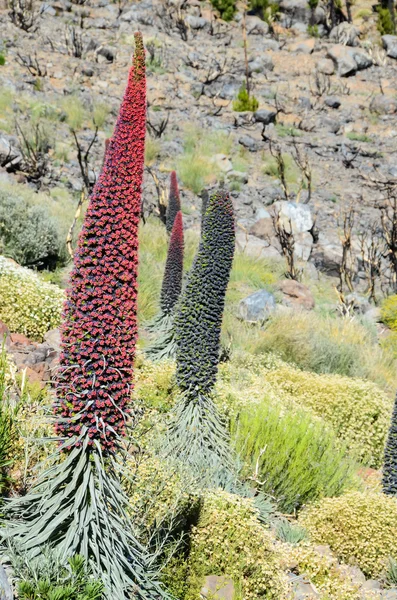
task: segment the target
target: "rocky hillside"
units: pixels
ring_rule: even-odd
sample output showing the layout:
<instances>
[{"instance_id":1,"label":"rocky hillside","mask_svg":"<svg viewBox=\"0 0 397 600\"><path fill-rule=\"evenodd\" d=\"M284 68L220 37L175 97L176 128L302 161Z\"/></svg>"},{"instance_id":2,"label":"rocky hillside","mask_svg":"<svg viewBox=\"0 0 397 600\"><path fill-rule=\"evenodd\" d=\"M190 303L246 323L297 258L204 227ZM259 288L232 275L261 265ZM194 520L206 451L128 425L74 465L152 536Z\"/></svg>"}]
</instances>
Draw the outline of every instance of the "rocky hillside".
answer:
<instances>
[{"instance_id":1,"label":"rocky hillside","mask_svg":"<svg viewBox=\"0 0 397 600\"><path fill-rule=\"evenodd\" d=\"M133 31L142 30L147 49L149 114L144 199L144 213L159 213L166 198L166 181L170 170L176 169L180 178L187 223L192 226L199 221L201 209L200 191L223 180L232 190L239 227L239 244L258 255L276 257L282 252L271 221L269 207L279 201L299 202L300 206L280 204L286 228L292 220L296 258L336 277L343 253L337 226L352 205L355 210L352 245L354 256L360 257L359 232L381 231L380 210L386 194L374 180L394 184L396 176L396 109L397 37L380 35L376 28L377 13L362 0L353 6L353 26L344 21L330 32L326 11L320 4L313 15L304 0L282 0L277 18L271 25L250 13L245 20L240 6L231 22L222 21L210 4L197 0L180 2L153 0L132 3L92 0L81 5L63 1L37 3L32 25L27 32L13 23L7 8L0 12L1 91L0 96L0 178L3 183L27 182L29 186L51 194L53 201L74 208L85 182L87 188L94 182L102 161L106 138L110 136L130 58ZM254 110L239 111L235 100L247 77ZM365 282L365 269L354 259L350 268ZM78 162L76 145L80 145L82 166ZM247 61L244 52L245 29L247 41ZM88 161L84 162L84 154L89 149Z\"/></svg>"}]
</instances>

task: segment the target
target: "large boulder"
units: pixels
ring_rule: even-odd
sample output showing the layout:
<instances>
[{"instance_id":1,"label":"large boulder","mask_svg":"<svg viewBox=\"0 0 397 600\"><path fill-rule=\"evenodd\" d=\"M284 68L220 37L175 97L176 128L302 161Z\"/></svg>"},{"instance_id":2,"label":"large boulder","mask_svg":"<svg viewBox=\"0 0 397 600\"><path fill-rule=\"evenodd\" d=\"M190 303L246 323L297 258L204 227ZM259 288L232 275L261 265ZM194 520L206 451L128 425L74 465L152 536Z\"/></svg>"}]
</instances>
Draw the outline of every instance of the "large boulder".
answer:
<instances>
[{"instance_id":1,"label":"large boulder","mask_svg":"<svg viewBox=\"0 0 397 600\"><path fill-rule=\"evenodd\" d=\"M306 204L302 204L288 201L280 201L274 203L275 210L285 230L290 233L292 229L293 234L301 233L310 231L314 224L313 218L310 206Z\"/></svg>"},{"instance_id":2,"label":"large boulder","mask_svg":"<svg viewBox=\"0 0 397 600\"><path fill-rule=\"evenodd\" d=\"M333 28L330 33L330 40L338 44L355 47L359 45L359 30L355 26L350 23L346 22L342 22Z\"/></svg>"},{"instance_id":3,"label":"large boulder","mask_svg":"<svg viewBox=\"0 0 397 600\"><path fill-rule=\"evenodd\" d=\"M385 48L387 55L388 56L392 58L397 59L397 36L395 35L385 35L383 36L382 37L382 43L384 48Z\"/></svg>"},{"instance_id":4,"label":"large boulder","mask_svg":"<svg viewBox=\"0 0 397 600\"><path fill-rule=\"evenodd\" d=\"M312 310L315 306L315 300L309 288L305 285L297 281L291 279L287 279L279 283L278 287L283 295L282 303L286 306L293 308L296 308L308 310Z\"/></svg>"},{"instance_id":5,"label":"large boulder","mask_svg":"<svg viewBox=\"0 0 397 600\"><path fill-rule=\"evenodd\" d=\"M378 94L372 98L370 105L370 111L374 113L381 114L395 114L397 111L397 100L393 97L387 96L383 94Z\"/></svg>"},{"instance_id":6,"label":"large boulder","mask_svg":"<svg viewBox=\"0 0 397 600\"><path fill-rule=\"evenodd\" d=\"M357 48L347 47L343 45L333 45L328 51L327 56L333 60L337 69L339 76L346 77L354 74L359 70L365 69L373 65L373 59L364 51Z\"/></svg>"},{"instance_id":7,"label":"large boulder","mask_svg":"<svg viewBox=\"0 0 397 600\"><path fill-rule=\"evenodd\" d=\"M253 323L264 322L269 318L276 308L276 302L273 294L263 289L262 289L241 300L239 306L239 313L241 318L246 322Z\"/></svg>"}]
</instances>

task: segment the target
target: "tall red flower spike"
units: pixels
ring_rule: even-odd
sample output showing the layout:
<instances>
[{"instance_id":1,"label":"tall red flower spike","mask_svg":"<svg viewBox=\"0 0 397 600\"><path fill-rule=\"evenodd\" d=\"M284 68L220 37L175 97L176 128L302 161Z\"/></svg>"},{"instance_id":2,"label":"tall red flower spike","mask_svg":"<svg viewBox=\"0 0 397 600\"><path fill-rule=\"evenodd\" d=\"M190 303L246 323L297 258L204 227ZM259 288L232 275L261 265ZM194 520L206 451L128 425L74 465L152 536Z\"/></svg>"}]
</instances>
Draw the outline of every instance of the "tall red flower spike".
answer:
<instances>
[{"instance_id":1,"label":"tall red flower spike","mask_svg":"<svg viewBox=\"0 0 397 600\"><path fill-rule=\"evenodd\" d=\"M141 206L141 191L144 163L146 108L145 54L141 33L136 33L133 63L115 129L107 149L103 168L91 196L79 242L63 317L62 345L55 411L57 418L56 431L64 437L87 436L91 445L96 441L106 453L115 451L118 437L124 433L132 382L132 371L137 333L136 307L138 252L138 228Z\"/></svg>"},{"instance_id":2,"label":"tall red flower spike","mask_svg":"<svg viewBox=\"0 0 397 600\"><path fill-rule=\"evenodd\" d=\"M181 209L181 205L177 177L176 172L172 170L170 177L170 186L169 197L166 215L166 226L167 232L171 234L175 218L177 214Z\"/></svg>"},{"instance_id":3,"label":"tall red flower spike","mask_svg":"<svg viewBox=\"0 0 397 600\"><path fill-rule=\"evenodd\" d=\"M160 307L163 314L171 314L178 300L182 287L183 266L184 244L184 240L182 212L178 211L175 218L170 239L167 256L164 275L162 285L160 301Z\"/></svg>"}]
</instances>

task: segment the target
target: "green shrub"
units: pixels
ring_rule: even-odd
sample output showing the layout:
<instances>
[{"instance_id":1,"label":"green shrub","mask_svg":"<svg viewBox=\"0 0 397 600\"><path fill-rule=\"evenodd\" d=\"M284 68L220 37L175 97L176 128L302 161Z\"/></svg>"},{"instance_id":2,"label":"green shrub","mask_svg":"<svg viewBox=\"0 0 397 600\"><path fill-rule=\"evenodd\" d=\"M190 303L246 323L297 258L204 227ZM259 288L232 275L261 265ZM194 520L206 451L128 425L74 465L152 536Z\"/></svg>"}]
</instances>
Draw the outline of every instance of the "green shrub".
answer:
<instances>
[{"instance_id":1,"label":"green shrub","mask_svg":"<svg viewBox=\"0 0 397 600\"><path fill-rule=\"evenodd\" d=\"M4 185L0 191L0 252L23 265L38 268L53 269L58 265L63 266L70 257L67 252L66 245L67 232L74 215L75 209L68 196L58 198L32 192L29 188L19 185Z\"/></svg>"},{"instance_id":2,"label":"green shrub","mask_svg":"<svg viewBox=\"0 0 397 600\"><path fill-rule=\"evenodd\" d=\"M237 95L237 99L233 101L233 110L237 112L241 112L250 111L254 112L259 108L259 103L257 99L253 96L249 95L245 83L243 83Z\"/></svg>"},{"instance_id":3,"label":"green shrub","mask_svg":"<svg viewBox=\"0 0 397 600\"><path fill-rule=\"evenodd\" d=\"M331 552L323 551L323 549L307 541L304 541L296 545L284 546L284 551L287 555L286 558L287 564L293 564L295 573L303 579L309 579L319 594L320 600L361 600L365 597L362 595L361 584L352 580L351 572L348 566L343 564L339 564L337 559ZM381 596L376 592L371 591L365 599L380 600Z\"/></svg>"},{"instance_id":4,"label":"green shrub","mask_svg":"<svg viewBox=\"0 0 397 600\"><path fill-rule=\"evenodd\" d=\"M282 512L291 513L302 505L321 497L339 495L353 485L357 485L354 462L347 457L345 446L338 447L336 436L320 422L301 410L286 410L277 406L270 405L264 400L260 405L243 409L237 420L232 422L232 428L237 450L246 463L245 471L248 476L256 471L258 480L264 483L260 489L275 498Z\"/></svg>"},{"instance_id":5,"label":"green shrub","mask_svg":"<svg viewBox=\"0 0 397 600\"><path fill-rule=\"evenodd\" d=\"M372 380L390 391L394 390L397 384L396 375L396 364L393 352L382 351L378 343L376 332L371 330L357 322L320 316L313 313L300 313L292 314L288 313L275 316L268 324L255 348L255 353L268 352L277 352L284 361L294 364L305 370L321 373L333 373L353 377L366 378Z\"/></svg>"},{"instance_id":6,"label":"green shrub","mask_svg":"<svg viewBox=\"0 0 397 600\"><path fill-rule=\"evenodd\" d=\"M102 582L92 578L90 572L86 567L84 557L77 555L69 559L66 567L48 553L44 556L30 560L26 557L16 558L13 565L18 579L18 599L23 600L102 600L104 587Z\"/></svg>"},{"instance_id":7,"label":"green shrub","mask_svg":"<svg viewBox=\"0 0 397 600\"><path fill-rule=\"evenodd\" d=\"M62 242L60 238L55 220L49 217L44 207L26 204L20 197L6 193L0 191L0 253L16 261L21 264L41 268L54 268L60 259Z\"/></svg>"},{"instance_id":8,"label":"green shrub","mask_svg":"<svg viewBox=\"0 0 397 600\"><path fill-rule=\"evenodd\" d=\"M225 492L210 492L204 498L197 527L193 528L190 540L190 553L188 563L188 580L186 600L197 600L205 576L210 574L225 575L233 579L235 587L241 590L241 595L247 600L253 600L258 598L279 600L286 591L286 580L281 568L281 558L276 550L270 532L266 531L258 519L258 514L251 501Z\"/></svg>"},{"instance_id":9,"label":"green shrub","mask_svg":"<svg viewBox=\"0 0 397 600\"><path fill-rule=\"evenodd\" d=\"M227 21L231 21L233 18L236 11L236 0L210 0L214 8L220 12L221 18Z\"/></svg>"},{"instance_id":10,"label":"green shrub","mask_svg":"<svg viewBox=\"0 0 397 600\"><path fill-rule=\"evenodd\" d=\"M383 302L381 308L381 316L382 320L388 327L394 331L397 331L397 295L391 295L386 298Z\"/></svg>"},{"instance_id":11,"label":"green shrub","mask_svg":"<svg viewBox=\"0 0 397 600\"><path fill-rule=\"evenodd\" d=\"M380 5L375 8L378 14L377 28L381 35L394 34L395 30L391 14L387 7L383 7Z\"/></svg>"},{"instance_id":12,"label":"green shrub","mask_svg":"<svg viewBox=\"0 0 397 600\"><path fill-rule=\"evenodd\" d=\"M279 6L278 2L274 2L267 0L249 0L249 7L251 11L258 13L261 17L263 19L270 24L274 21L277 16L279 12Z\"/></svg>"},{"instance_id":13,"label":"green shrub","mask_svg":"<svg viewBox=\"0 0 397 600\"><path fill-rule=\"evenodd\" d=\"M276 530L277 538L281 541L285 543L293 544L297 544L304 540L306 540L308 536L306 529L296 523L292 523L285 519L280 519L276 526Z\"/></svg>"},{"instance_id":14,"label":"green shrub","mask_svg":"<svg viewBox=\"0 0 397 600\"><path fill-rule=\"evenodd\" d=\"M63 291L55 286L44 282L34 273L0 256L0 320L4 322L12 332L21 333L35 340L41 340L47 331L58 326L60 322L62 307L65 296Z\"/></svg>"},{"instance_id":15,"label":"green shrub","mask_svg":"<svg viewBox=\"0 0 397 600\"><path fill-rule=\"evenodd\" d=\"M382 464L385 443L390 421L392 402L386 394L373 383L344 377L336 375L319 375L298 370L289 366L285 366L268 372L264 378L266 382L270 383L275 393L280 395L284 403L290 401L304 408L309 409L316 415L322 418L327 425L332 426L337 435L363 464L377 468Z\"/></svg>"},{"instance_id":16,"label":"green shrub","mask_svg":"<svg viewBox=\"0 0 397 600\"><path fill-rule=\"evenodd\" d=\"M6 61L5 55L4 54L0 52L0 66L4 66Z\"/></svg>"},{"instance_id":17,"label":"green shrub","mask_svg":"<svg viewBox=\"0 0 397 600\"><path fill-rule=\"evenodd\" d=\"M309 532L312 540L321 544L328 544L338 557L346 562L358 565L367 577L372 578L380 576L386 568L390 556L397 556L397 499L377 492L351 492L338 498L329 498L323 499L306 509L300 514L299 521Z\"/></svg>"}]
</instances>

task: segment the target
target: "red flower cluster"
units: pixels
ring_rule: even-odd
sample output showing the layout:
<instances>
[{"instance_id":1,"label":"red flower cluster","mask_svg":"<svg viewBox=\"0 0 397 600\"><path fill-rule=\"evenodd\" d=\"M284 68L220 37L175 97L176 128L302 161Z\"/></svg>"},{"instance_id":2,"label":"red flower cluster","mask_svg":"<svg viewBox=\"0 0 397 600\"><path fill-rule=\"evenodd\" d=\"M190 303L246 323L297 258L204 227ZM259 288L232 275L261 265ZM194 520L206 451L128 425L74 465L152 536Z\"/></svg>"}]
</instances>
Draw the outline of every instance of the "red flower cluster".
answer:
<instances>
[{"instance_id":1,"label":"red flower cluster","mask_svg":"<svg viewBox=\"0 0 397 600\"><path fill-rule=\"evenodd\" d=\"M136 48L126 90L113 135L107 147L103 168L92 193L80 237L63 317L62 344L55 411L57 418L56 431L63 436L88 435L91 445L97 440L105 452L115 451L118 436L124 433L132 380L132 371L137 330L136 313L138 250L138 229L141 207L141 188L143 175L146 113L145 53L141 34L135 33Z\"/></svg>"},{"instance_id":2,"label":"red flower cluster","mask_svg":"<svg viewBox=\"0 0 397 600\"><path fill-rule=\"evenodd\" d=\"M175 218L170 239L161 291L160 306L162 313L167 315L171 314L178 300L182 287L184 243L182 212L178 211Z\"/></svg>"},{"instance_id":3,"label":"red flower cluster","mask_svg":"<svg viewBox=\"0 0 397 600\"><path fill-rule=\"evenodd\" d=\"M177 177L175 171L172 171L170 177L170 186L169 197L166 215L166 228L168 233L171 233L176 215L181 209L181 205Z\"/></svg>"}]
</instances>

